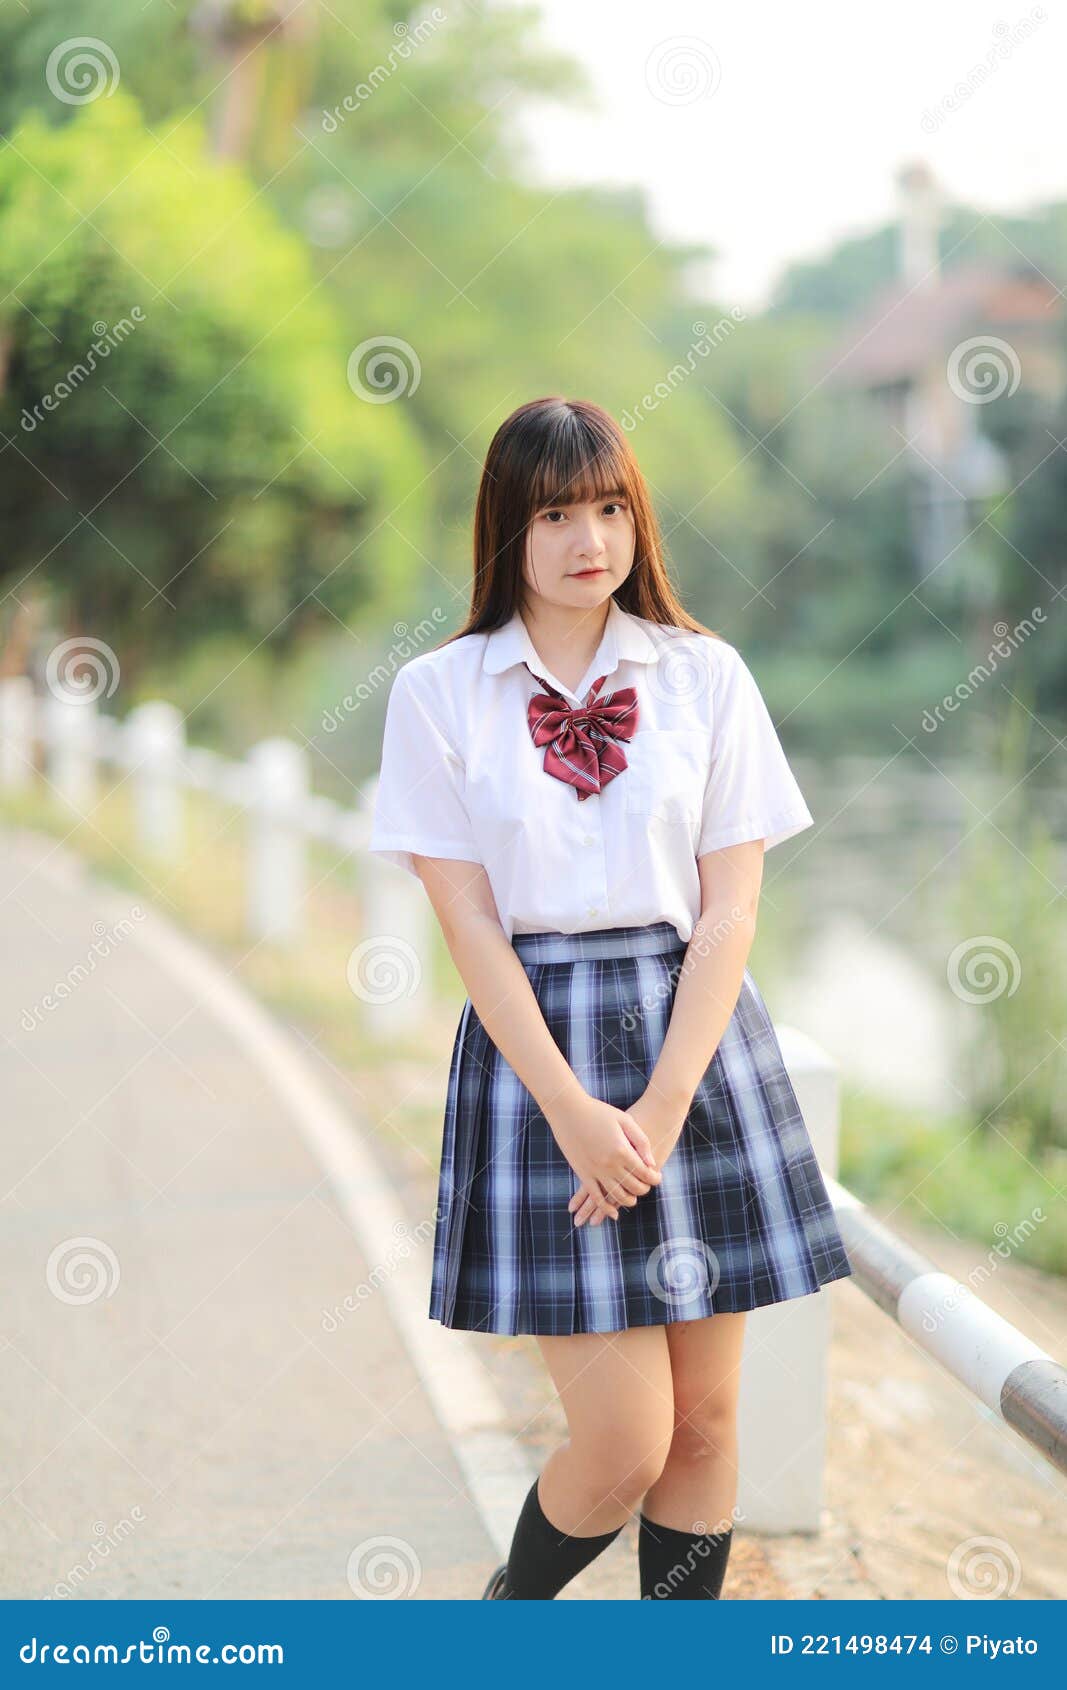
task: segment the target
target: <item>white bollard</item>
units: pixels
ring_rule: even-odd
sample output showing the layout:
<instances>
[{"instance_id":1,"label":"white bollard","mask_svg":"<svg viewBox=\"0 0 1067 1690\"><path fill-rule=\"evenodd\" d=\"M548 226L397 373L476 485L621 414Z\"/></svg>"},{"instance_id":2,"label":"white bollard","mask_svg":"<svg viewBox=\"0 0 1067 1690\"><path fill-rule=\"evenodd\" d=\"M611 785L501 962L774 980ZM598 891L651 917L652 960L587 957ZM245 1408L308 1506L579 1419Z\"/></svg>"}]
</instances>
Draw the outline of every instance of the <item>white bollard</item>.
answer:
<instances>
[{"instance_id":1,"label":"white bollard","mask_svg":"<svg viewBox=\"0 0 1067 1690\"><path fill-rule=\"evenodd\" d=\"M831 1284L810 1295L752 1310L746 1316L738 1415L739 1435L738 1511L740 1528L774 1534L819 1531L821 1526L825 1449L827 1375L831 1329ZM823 1174L836 1178L839 1123L839 1073L836 1063L814 1041L790 1026L776 1026L783 1057Z\"/></svg>"},{"instance_id":2,"label":"white bollard","mask_svg":"<svg viewBox=\"0 0 1067 1690\"><path fill-rule=\"evenodd\" d=\"M169 702L153 700L135 707L126 718L124 729L127 740L127 762L132 771L136 838L141 847L157 857L173 861L180 855L184 842L184 798L182 784L182 765L185 740L184 721L180 711Z\"/></svg>"},{"instance_id":3,"label":"white bollard","mask_svg":"<svg viewBox=\"0 0 1067 1690\"><path fill-rule=\"evenodd\" d=\"M308 755L298 743L279 737L260 742L251 752L247 763L250 781L246 906L248 932L255 938L289 942L297 935L306 887L306 840L301 824L301 813L309 792Z\"/></svg>"},{"instance_id":4,"label":"white bollard","mask_svg":"<svg viewBox=\"0 0 1067 1690\"><path fill-rule=\"evenodd\" d=\"M58 799L80 813L88 811L94 803L96 791L97 711L95 697L80 697L74 693L49 693L45 701L44 734L47 749L46 770L51 789Z\"/></svg>"},{"instance_id":5,"label":"white bollard","mask_svg":"<svg viewBox=\"0 0 1067 1690\"><path fill-rule=\"evenodd\" d=\"M348 984L362 1007L363 1024L370 1038L384 1042L417 1032L429 1019L433 993L432 954L435 920L430 902L420 881L386 859L365 851L358 857L362 912L361 935L349 958L347 969ZM377 779L376 774L360 788L360 809L368 827Z\"/></svg>"},{"instance_id":6,"label":"white bollard","mask_svg":"<svg viewBox=\"0 0 1067 1690\"><path fill-rule=\"evenodd\" d=\"M34 772L34 718L35 704L32 680L26 675L14 675L0 679L0 788L9 791L23 790L27 787Z\"/></svg>"}]
</instances>

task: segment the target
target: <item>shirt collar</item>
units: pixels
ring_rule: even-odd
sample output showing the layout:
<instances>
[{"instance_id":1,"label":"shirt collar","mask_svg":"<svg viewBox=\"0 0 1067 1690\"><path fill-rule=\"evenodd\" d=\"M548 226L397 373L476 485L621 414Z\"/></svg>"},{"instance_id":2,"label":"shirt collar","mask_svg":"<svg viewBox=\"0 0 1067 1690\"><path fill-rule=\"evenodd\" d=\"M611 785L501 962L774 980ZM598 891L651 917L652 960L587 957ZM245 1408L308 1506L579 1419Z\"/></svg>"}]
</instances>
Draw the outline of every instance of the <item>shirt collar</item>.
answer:
<instances>
[{"instance_id":1,"label":"shirt collar","mask_svg":"<svg viewBox=\"0 0 1067 1690\"><path fill-rule=\"evenodd\" d=\"M614 672L620 660L648 663L656 661L659 655L658 647L643 627L641 621L627 612L612 597L602 639L588 672L592 679ZM546 670L533 645L520 612L517 608L509 621L488 635L483 656L482 668L485 673L497 674L518 663L527 662L532 671L559 685ZM580 696L562 687L573 698Z\"/></svg>"}]
</instances>

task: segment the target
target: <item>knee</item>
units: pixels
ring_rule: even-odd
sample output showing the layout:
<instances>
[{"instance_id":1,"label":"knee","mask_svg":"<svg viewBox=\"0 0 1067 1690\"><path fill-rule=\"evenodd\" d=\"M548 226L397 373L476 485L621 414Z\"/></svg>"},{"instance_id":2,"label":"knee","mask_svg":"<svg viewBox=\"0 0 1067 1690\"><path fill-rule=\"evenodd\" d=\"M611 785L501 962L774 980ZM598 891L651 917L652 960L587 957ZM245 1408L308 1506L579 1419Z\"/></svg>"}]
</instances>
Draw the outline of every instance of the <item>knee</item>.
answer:
<instances>
[{"instance_id":1,"label":"knee","mask_svg":"<svg viewBox=\"0 0 1067 1690\"><path fill-rule=\"evenodd\" d=\"M664 1429L657 1433L605 1440L589 1467L594 1488L603 1498L612 1497L624 1505L634 1506L662 1474L670 1452L672 1440L670 1430Z\"/></svg>"},{"instance_id":2,"label":"knee","mask_svg":"<svg viewBox=\"0 0 1067 1690\"><path fill-rule=\"evenodd\" d=\"M687 1409L680 1403L676 1410L675 1424L669 1452L669 1460L690 1465L705 1465L721 1460L736 1460L736 1403L731 1400L723 1403L706 1402Z\"/></svg>"}]
</instances>

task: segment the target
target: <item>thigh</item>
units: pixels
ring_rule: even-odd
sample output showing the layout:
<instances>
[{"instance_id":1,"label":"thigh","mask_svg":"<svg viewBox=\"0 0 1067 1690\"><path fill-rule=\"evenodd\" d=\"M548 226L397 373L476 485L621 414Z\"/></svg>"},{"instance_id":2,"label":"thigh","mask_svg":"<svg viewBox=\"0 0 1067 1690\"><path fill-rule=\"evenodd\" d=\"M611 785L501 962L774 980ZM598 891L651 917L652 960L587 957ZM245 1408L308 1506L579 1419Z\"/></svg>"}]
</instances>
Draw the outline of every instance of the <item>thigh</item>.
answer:
<instances>
[{"instance_id":1,"label":"thigh","mask_svg":"<svg viewBox=\"0 0 1067 1690\"><path fill-rule=\"evenodd\" d=\"M539 1346L564 1408L571 1441L588 1449L609 1446L613 1442L669 1443L674 1420L671 1366L665 1325L635 1327L606 1334L537 1335Z\"/></svg>"},{"instance_id":2,"label":"thigh","mask_svg":"<svg viewBox=\"0 0 1067 1690\"><path fill-rule=\"evenodd\" d=\"M731 1417L736 1411L741 1375L741 1364L746 1315L742 1312L720 1313L694 1321L670 1323L665 1329L669 1354L673 1397L678 1417Z\"/></svg>"}]
</instances>

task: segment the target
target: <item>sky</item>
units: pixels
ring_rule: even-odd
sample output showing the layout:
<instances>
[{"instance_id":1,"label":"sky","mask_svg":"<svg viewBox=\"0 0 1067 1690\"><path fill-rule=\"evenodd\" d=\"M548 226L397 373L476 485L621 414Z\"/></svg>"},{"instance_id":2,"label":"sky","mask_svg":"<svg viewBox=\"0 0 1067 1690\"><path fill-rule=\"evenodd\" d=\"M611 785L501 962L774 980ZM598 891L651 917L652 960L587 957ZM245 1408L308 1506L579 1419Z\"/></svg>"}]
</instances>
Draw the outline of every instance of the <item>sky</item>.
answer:
<instances>
[{"instance_id":1,"label":"sky","mask_svg":"<svg viewBox=\"0 0 1067 1690\"><path fill-rule=\"evenodd\" d=\"M686 0L626 5L574 0L540 0L541 38L582 63L598 109L578 112L551 102L528 106L520 120L538 181L631 183L645 188L656 235L711 243L719 255L704 277L724 304L758 309L789 260L821 255L839 238L864 232L896 216L896 172L904 162L926 161L949 200L962 201L995 218L998 211L1019 212L1067 195L1062 83L1067 54L1067 8L1055 0L1033 7L1008 0L1000 7L959 0L874 0L866 5L836 0L715 7Z\"/></svg>"}]
</instances>

